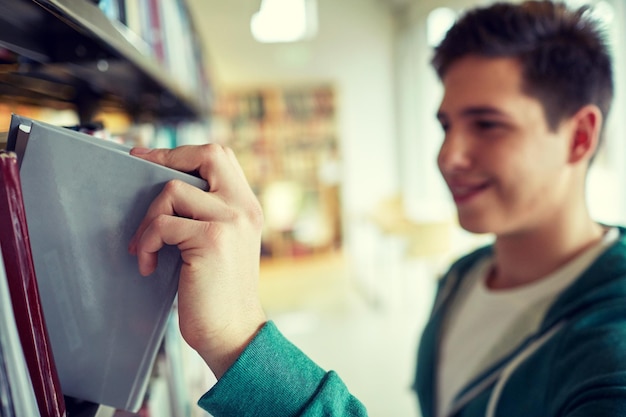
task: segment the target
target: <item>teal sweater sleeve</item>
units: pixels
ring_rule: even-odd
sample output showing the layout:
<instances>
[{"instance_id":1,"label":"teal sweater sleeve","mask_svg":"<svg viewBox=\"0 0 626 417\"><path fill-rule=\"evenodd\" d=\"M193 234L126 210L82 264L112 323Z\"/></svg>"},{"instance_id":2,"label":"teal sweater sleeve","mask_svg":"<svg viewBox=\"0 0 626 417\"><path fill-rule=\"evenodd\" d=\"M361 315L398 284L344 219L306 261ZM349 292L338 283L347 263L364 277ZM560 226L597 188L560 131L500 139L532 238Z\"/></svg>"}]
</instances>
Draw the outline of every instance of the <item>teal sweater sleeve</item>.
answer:
<instances>
[{"instance_id":1,"label":"teal sweater sleeve","mask_svg":"<svg viewBox=\"0 0 626 417\"><path fill-rule=\"evenodd\" d=\"M366 408L349 393L345 385L334 371L326 372L322 369L282 335L272 321L264 325L236 362L198 402L200 406L215 417L239 416L262 417L299 416L305 417L320 416L367 416Z\"/></svg>"}]
</instances>

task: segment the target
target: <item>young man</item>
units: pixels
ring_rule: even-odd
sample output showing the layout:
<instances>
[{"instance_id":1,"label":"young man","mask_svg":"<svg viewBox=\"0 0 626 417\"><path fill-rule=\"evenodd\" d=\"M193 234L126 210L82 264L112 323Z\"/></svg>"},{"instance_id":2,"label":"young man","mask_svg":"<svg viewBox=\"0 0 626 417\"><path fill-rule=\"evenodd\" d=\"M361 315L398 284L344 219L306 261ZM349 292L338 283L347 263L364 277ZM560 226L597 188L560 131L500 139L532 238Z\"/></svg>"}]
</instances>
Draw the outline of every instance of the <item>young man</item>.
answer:
<instances>
[{"instance_id":1,"label":"young man","mask_svg":"<svg viewBox=\"0 0 626 417\"><path fill-rule=\"evenodd\" d=\"M465 416L626 416L626 240L623 229L597 224L590 216L585 201L585 179L589 165L596 151L613 94L611 61L601 35L584 10L569 12L563 5L546 2L529 2L519 5L501 4L469 12L454 26L437 49L433 62L446 90L438 114L446 135L437 161L456 203L461 226L470 231L495 234L496 242L457 261L442 281L432 316L421 340L415 385L424 417ZM184 171L198 171L212 186L208 194L178 182L169 183L151 207L130 246L144 275L154 270L157 250L164 244L178 244L184 261L179 288L181 331L186 341L200 353L219 381L198 403L215 416L365 416L365 408L349 392L335 373L323 371L283 337L262 311L257 292L262 213L232 152L214 145L163 150L134 149L133 155Z\"/></svg>"}]
</instances>

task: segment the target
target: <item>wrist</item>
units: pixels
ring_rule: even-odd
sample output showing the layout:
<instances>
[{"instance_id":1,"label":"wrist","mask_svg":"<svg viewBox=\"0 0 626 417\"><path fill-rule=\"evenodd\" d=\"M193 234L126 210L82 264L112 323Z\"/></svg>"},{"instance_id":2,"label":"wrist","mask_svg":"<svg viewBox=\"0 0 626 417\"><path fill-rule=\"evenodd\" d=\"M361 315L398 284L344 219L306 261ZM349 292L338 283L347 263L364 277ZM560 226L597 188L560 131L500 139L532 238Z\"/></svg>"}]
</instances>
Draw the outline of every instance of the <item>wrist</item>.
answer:
<instances>
[{"instance_id":1,"label":"wrist","mask_svg":"<svg viewBox=\"0 0 626 417\"><path fill-rule=\"evenodd\" d=\"M215 333L210 337L209 342L202 346L195 349L209 367L217 379L220 379L229 368L233 365L256 336L267 321L264 316L263 319L235 329L231 327L224 328L219 334Z\"/></svg>"}]
</instances>

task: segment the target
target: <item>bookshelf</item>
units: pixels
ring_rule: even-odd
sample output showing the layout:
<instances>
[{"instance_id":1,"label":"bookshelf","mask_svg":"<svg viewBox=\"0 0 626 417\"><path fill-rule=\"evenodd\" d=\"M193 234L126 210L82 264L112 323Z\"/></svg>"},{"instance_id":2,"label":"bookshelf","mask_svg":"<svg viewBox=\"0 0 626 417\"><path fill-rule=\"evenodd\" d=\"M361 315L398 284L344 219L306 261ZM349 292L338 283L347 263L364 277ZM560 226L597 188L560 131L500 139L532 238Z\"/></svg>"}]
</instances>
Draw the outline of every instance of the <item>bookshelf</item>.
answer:
<instances>
[{"instance_id":1,"label":"bookshelf","mask_svg":"<svg viewBox=\"0 0 626 417\"><path fill-rule=\"evenodd\" d=\"M263 255L270 257L294 257L327 251L341 245L341 220L339 200L340 156L338 150L337 134L336 93L333 84L313 85L273 86L235 90L222 90L216 96L213 117L213 139L229 146L235 151L253 190L260 199L264 210L266 227L263 237Z\"/></svg>"},{"instance_id":2,"label":"bookshelf","mask_svg":"<svg viewBox=\"0 0 626 417\"><path fill-rule=\"evenodd\" d=\"M82 121L89 121L99 109L117 109L128 113L134 120L174 122L207 117L210 97L210 87L201 55L200 44L188 17L176 25L153 27L147 17L140 19L142 26L128 27L125 22L106 15L98 4L85 0L0 0L2 11L0 15L0 98L57 108L75 108ZM155 58L153 34L159 32L160 40L172 36L169 49L175 49L173 45L188 45L188 52L160 59ZM187 10L179 0L165 0L160 3L169 7L154 8L156 14L169 13L169 20L182 19ZM147 14L152 4L138 1L115 1L120 9L141 4L146 6L136 11Z\"/></svg>"},{"instance_id":3,"label":"bookshelf","mask_svg":"<svg viewBox=\"0 0 626 417\"><path fill-rule=\"evenodd\" d=\"M208 70L205 66L202 47L186 4L183 0L0 0L0 131L6 131L11 112L54 124L67 125L103 120L105 128L110 130L112 140L145 146L173 147L181 144L206 143L209 137L208 124L213 93ZM210 373L199 375L201 369L193 352L187 352L179 334L177 339L170 333L162 348L164 357L155 363L155 383L148 391L153 401L157 401L155 393L163 384L163 372L181 372L170 369L175 362L198 381L194 389L206 389L211 381ZM67 417L103 417L140 415L66 397ZM186 403L172 404L169 415L180 416L194 415L195 390Z\"/></svg>"}]
</instances>

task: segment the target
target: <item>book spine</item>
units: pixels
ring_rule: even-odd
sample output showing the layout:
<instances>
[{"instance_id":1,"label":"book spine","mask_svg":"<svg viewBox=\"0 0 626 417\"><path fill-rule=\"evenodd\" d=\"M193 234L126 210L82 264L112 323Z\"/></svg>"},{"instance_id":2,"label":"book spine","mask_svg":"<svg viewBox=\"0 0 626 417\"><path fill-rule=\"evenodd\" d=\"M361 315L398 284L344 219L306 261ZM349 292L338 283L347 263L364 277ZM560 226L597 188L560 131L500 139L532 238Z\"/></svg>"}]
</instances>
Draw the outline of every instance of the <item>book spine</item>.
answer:
<instances>
[{"instance_id":1,"label":"book spine","mask_svg":"<svg viewBox=\"0 0 626 417\"><path fill-rule=\"evenodd\" d=\"M127 23L126 14L126 10L125 1L123 0L115 0L117 4L118 15L118 19L122 24L126 25Z\"/></svg>"},{"instance_id":2,"label":"book spine","mask_svg":"<svg viewBox=\"0 0 626 417\"><path fill-rule=\"evenodd\" d=\"M14 153L0 152L0 242L7 275L8 284L20 339L40 412L41 417L62 417L66 415L65 404L50 344L39 295L30 245L22 194L17 159Z\"/></svg>"},{"instance_id":3,"label":"book spine","mask_svg":"<svg viewBox=\"0 0 626 417\"><path fill-rule=\"evenodd\" d=\"M149 50L149 55L151 58L155 58L155 52L153 48L152 37L151 19L150 15L149 4L149 0L133 0L139 3L139 19L141 28L139 34L150 47Z\"/></svg>"},{"instance_id":4,"label":"book spine","mask_svg":"<svg viewBox=\"0 0 626 417\"><path fill-rule=\"evenodd\" d=\"M135 0L127 0L124 5L124 13L126 22L125 23L128 28L138 36L141 37L142 31L142 26L140 14L140 6L139 1Z\"/></svg>"},{"instance_id":5,"label":"book spine","mask_svg":"<svg viewBox=\"0 0 626 417\"><path fill-rule=\"evenodd\" d=\"M159 0L149 0L147 4L150 24L149 33L150 31L150 43L151 43L154 55L158 63L162 66L167 66L167 59L164 42L164 33L162 25L162 17L160 13Z\"/></svg>"}]
</instances>

